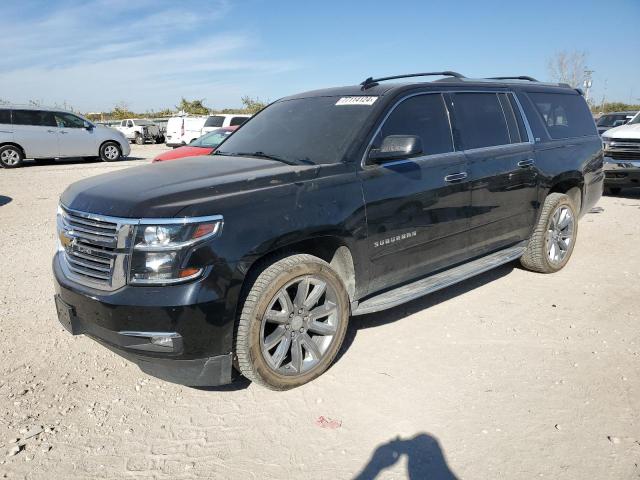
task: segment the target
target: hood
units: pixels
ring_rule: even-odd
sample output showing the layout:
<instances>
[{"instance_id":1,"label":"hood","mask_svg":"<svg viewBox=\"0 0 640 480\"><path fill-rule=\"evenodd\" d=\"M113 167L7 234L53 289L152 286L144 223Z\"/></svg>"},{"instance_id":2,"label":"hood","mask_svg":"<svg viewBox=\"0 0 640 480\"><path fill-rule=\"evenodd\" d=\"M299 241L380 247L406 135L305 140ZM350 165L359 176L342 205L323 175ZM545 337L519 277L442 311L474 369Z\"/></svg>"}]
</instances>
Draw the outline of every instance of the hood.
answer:
<instances>
[{"instance_id":1,"label":"hood","mask_svg":"<svg viewBox=\"0 0 640 480\"><path fill-rule=\"evenodd\" d=\"M200 156L207 155L213 151L213 147L202 147L184 146L163 153L155 157L153 161L156 162L178 159L188 157Z\"/></svg>"},{"instance_id":2,"label":"hood","mask_svg":"<svg viewBox=\"0 0 640 480\"><path fill-rule=\"evenodd\" d=\"M173 217L186 207L226 196L262 188L267 188L311 178L316 176L319 166L294 166L271 160L241 157L220 156L213 157L189 157L177 162L164 162L125 169L84 179L69 186L61 195L61 203L69 208L85 212L119 217L140 218ZM219 210L208 214L222 213L222 204Z\"/></svg>"},{"instance_id":3,"label":"hood","mask_svg":"<svg viewBox=\"0 0 640 480\"><path fill-rule=\"evenodd\" d=\"M626 139L640 139L640 123L636 124L632 124L622 125L608 130L602 135L607 138Z\"/></svg>"}]
</instances>

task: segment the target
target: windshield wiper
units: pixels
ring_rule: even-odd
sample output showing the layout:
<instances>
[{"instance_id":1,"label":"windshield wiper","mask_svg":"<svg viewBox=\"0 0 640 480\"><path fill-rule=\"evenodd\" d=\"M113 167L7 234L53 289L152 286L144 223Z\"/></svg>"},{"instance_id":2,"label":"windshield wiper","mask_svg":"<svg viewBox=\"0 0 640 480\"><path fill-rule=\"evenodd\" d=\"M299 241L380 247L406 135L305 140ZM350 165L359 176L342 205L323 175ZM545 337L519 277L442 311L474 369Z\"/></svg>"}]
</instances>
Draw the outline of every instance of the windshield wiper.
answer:
<instances>
[{"instance_id":1,"label":"windshield wiper","mask_svg":"<svg viewBox=\"0 0 640 480\"><path fill-rule=\"evenodd\" d=\"M290 165L300 165L300 163L295 161L290 160L280 157L273 155L267 154L261 151L253 152L229 152L216 151L213 155L239 156L252 157L267 159L281 162Z\"/></svg>"}]
</instances>

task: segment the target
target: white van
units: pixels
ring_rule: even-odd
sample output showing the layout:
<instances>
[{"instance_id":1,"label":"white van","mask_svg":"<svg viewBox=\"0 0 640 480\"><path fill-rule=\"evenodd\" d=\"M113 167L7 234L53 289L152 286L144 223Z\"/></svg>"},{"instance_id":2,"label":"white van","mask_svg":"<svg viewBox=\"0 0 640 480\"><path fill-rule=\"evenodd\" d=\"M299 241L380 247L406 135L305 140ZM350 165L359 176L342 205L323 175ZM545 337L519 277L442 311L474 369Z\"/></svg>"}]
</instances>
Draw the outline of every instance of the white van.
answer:
<instances>
[{"instance_id":1,"label":"white van","mask_svg":"<svg viewBox=\"0 0 640 480\"><path fill-rule=\"evenodd\" d=\"M238 126L248 120L252 116L249 114L216 114L208 117L206 121L202 130L202 134L207 133L221 127Z\"/></svg>"},{"instance_id":2,"label":"white van","mask_svg":"<svg viewBox=\"0 0 640 480\"><path fill-rule=\"evenodd\" d=\"M0 166L6 168L14 168L22 166L24 158L31 158L36 160L75 157L99 157L105 161L116 161L130 154L129 142L121 132L105 126L95 124L75 113L56 109L48 109L40 107L0 106Z\"/></svg>"},{"instance_id":3,"label":"white van","mask_svg":"<svg viewBox=\"0 0 640 480\"><path fill-rule=\"evenodd\" d=\"M208 117L204 116L199 117L191 116L178 116L176 117L172 117L168 120L166 133L165 137L167 146L174 147L185 145L198 138L202 135L203 128Z\"/></svg>"}]
</instances>

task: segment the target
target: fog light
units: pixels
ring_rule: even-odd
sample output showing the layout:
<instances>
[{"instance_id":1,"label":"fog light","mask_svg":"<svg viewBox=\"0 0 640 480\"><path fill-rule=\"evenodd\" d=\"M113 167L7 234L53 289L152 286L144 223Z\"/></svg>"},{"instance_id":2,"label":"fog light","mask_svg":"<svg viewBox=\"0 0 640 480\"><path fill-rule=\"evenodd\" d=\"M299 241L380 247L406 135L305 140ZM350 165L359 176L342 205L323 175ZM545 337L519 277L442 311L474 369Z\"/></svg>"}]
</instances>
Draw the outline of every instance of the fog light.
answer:
<instances>
[{"instance_id":1,"label":"fog light","mask_svg":"<svg viewBox=\"0 0 640 480\"><path fill-rule=\"evenodd\" d=\"M151 339L151 343L159 346L169 348L173 348L173 339L172 337L164 336L152 336Z\"/></svg>"}]
</instances>

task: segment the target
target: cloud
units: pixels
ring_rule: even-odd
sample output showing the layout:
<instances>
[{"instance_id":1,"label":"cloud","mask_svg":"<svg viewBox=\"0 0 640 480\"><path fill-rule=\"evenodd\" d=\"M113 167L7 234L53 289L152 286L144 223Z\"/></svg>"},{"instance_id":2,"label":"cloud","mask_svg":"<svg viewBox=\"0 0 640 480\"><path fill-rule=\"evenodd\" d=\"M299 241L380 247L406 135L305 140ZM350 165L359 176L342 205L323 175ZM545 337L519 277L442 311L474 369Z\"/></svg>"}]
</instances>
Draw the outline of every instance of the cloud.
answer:
<instances>
[{"instance_id":1,"label":"cloud","mask_svg":"<svg viewBox=\"0 0 640 480\"><path fill-rule=\"evenodd\" d=\"M182 96L206 97L210 105L225 107L239 104L239 95L253 93L246 90L258 75L274 75L296 68L295 63L287 60L262 58L254 53L258 44L253 36L243 32L227 33L216 27L231 9L226 1L205 2L168 2L144 0L128 1L94 0L83 4L62 3L33 12L12 10L0 5L0 17L7 19L0 41L0 96L11 101L23 103L30 99L37 99L49 104L66 102L81 110L110 109L116 102L125 101L132 108L141 110L171 106Z\"/></svg>"}]
</instances>

